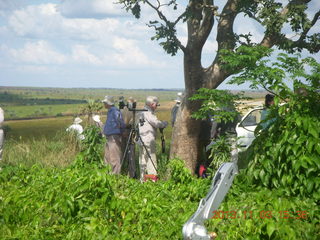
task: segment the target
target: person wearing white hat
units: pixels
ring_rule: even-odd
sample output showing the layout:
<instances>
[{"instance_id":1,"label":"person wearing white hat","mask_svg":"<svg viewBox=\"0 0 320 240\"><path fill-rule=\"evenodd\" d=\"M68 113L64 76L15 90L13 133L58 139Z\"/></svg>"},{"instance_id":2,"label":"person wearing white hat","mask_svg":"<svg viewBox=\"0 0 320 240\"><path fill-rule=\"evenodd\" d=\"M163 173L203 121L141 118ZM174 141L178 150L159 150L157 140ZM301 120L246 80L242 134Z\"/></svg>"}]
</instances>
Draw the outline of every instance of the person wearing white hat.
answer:
<instances>
[{"instance_id":1,"label":"person wearing white hat","mask_svg":"<svg viewBox=\"0 0 320 240\"><path fill-rule=\"evenodd\" d=\"M107 142L105 146L105 153L104 157L105 163L111 165L113 175L114 174L120 174L121 168L121 161L122 153L121 151L122 133L125 126L122 115L119 109L114 106L115 105L114 96L106 96L102 101L106 109L108 109L106 122L104 126L103 132L107 139Z\"/></svg>"},{"instance_id":2,"label":"person wearing white hat","mask_svg":"<svg viewBox=\"0 0 320 240\"><path fill-rule=\"evenodd\" d=\"M98 115L93 115L92 118L94 122L95 126L96 126L101 129L103 129L103 124L101 120L100 121L100 116Z\"/></svg>"},{"instance_id":3,"label":"person wearing white hat","mask_svg":"<svg viewBox=\"0 0 320 240\"><path fill-rule=\"evenodd\" d=\"M94 115L92 116L93 122L93 124L97 127L98 127L100 131L100 135L102 136L103 135L103 131L104 125L100 119L100 116L98 115Z\"/></svg>"},{"instance_id":4,"label":"person wearing white hat","mask_svg":"<svg viewBox=\"0 0 320 240\"><path fill-rule=\"evenodd\" d=\"M168 125L168 121L160 121L154 113L159 104L158 98L154 96L149 96L146 98L145 109L146 111L141 111L139 118L140 123L139 126L139 131L142 142L140 144L139 158L140 172L140 180L144 181L145 174L153 175L157 175L157 170L156 147L156 138L157 128L164 128Z\"/></svg>"},{"instance_id":5,"label":"person wearing white hat","mask_svg":"<svg viewBox=\"0 0 320 240\"><path fill-rule=\"evenodd\" d=\"M181 101L183 94L182 92L178 92L177 95L177 99L174 101L176 102L171 111L171 124L173 128L174 126L174 124L176 120L177 113L181 105Z\"/></svg>"},{"instance_id":6,"label":"person wearing white hat","mask_svg":"<svg viewBox=\"0 0 320 240\"><path fill-rule=\"evenodd\" d=\"M72 131L76 133L78 138L78 139L83 140L85 138L83 134L82 135L83 131L83 127L79 124L82 122L81 118L77 117L74 120L73 124L69 126L66 130L68 132L72 132Z\"/></svg>"},{"instance_id":7,"label":"person wearing white hat","mask_svg":"<svg viewBox=\"0 0 320 240\"><path fill-rule=\"evenodd\" d=\"M2 125L4 121L4 112L2 108L0 106L0 160L2 160L3 145L4 139L4 132L2 128Z\"/></svg>"}]
</instances>

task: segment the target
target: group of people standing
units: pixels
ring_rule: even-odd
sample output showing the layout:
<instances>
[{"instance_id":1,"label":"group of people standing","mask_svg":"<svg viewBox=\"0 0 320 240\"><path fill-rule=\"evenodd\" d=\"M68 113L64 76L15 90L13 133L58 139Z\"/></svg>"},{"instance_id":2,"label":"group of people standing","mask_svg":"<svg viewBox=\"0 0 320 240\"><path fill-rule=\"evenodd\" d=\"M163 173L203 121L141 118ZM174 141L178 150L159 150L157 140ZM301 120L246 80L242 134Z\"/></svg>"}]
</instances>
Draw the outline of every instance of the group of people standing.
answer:
<instances>
[{"instance_id":1,"label":"group of people standing","mask_svg":"<svg viewBox=\"0 0 320 240\"><path fill-rule=\"evenodd\" d=\"M157 97L153 96L147 96L145 103L144 111L139 112L139 116L137 117L139 120L138 125L140 138L139 147L139 156L140 180L143 181L146 174L157 175L156 145L156 140L157 128L166 128L169 122L159 120L155 114L155 111L159 105L159 101ZM128 132L128 128L130 128L130 118L127 111L123 114L115 105L114 96L106 96L102 101L107 110L107 119L103 129L103 134L107 137L107 142L105 148L105 163L111 165L113 175L114 174L120 174L121 168L121 163L123 152L123 147L124 143L122 141L127 138Z\"/></svg>"}]
</instances>

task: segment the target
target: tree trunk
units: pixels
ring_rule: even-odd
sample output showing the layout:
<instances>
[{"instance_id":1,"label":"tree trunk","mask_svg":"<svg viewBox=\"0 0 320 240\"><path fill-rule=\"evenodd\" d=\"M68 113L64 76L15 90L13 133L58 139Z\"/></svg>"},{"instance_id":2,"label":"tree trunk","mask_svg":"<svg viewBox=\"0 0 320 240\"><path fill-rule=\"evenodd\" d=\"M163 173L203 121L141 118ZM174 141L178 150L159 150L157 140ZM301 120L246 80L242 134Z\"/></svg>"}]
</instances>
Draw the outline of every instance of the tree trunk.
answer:
<instances>
[{"instance_id":1,"label":"tree trunk","mask_svg":"<svg viewBox=\"0 0 320 240\"><path fill-rule=\"evenodd\" d=\"M200 109L201 103L200 101L190 101L189 98L195 94L199 88L215 88L229 75L220 68L218 63L214 63L207 69L202 68L200 61L201 50L200 52L198 48L192 48L192 50L184 52L184 68L185 86L186 92L180 108L178 112L175 124L173 130L170 152L170 158L178 158L184 160L187 168L188 167L194 174L198 166L206 160L205 147L210 142L210 126L203 124L204 122L200 120L196 120L191 117L192 113Z\"/></svg>"},{"instance_id":2,"label":"tree trunk","mask_svg":"<svg viewBox=\"0 0 320 240\"><path fill-rule=\"evenodd\" d=\"M190 101L189 99L199 88L203 87L203 82L204 72L201 63L201 53L198 49L192 48L192 50L184 52L184 65L185 85L186 92L180 108L177 114L176 122L173 131L170 152L170 158L178 158L184 160L187 167L195 173L198 164L202 161L203 149L203 141L201 138L201 121L193 119L191 116L193 112L197 111L201 107L201 102L197 101Z\"/></svg>"},{"instance_id":3,"label":"tree trunk","mask_svg":"<svg viewBox=\"0 0 320 240\"><path fill-rule=\"evenodd\" d=\"M200 138L201 122L190 117L192 113L186 106L184 101L182 105L177 114L177 117L172 136L172 139L170 149L170 158L178 158L184 160L187 168L191 169L194 173L196 169L198 162L201 161L201 153L200 149L201 149L199 138Z\"/></svg>"}]
</instances>

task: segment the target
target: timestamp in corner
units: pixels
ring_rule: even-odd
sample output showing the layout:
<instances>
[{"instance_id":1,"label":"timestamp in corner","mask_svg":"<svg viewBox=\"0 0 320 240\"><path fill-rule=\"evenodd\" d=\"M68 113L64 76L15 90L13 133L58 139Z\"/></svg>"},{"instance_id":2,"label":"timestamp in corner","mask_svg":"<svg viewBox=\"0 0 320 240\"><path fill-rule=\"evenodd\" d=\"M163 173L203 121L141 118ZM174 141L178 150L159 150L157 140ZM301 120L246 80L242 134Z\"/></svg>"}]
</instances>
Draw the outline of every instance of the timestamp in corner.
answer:
<instances>
[{"instance_id":1,"label":"timestamp in corner","mask_svg":"<svg viewBox=\"0 0 320 240\"><path fill-rule=\"evenodd\" d=\"M308 217L308 212L306 211L291 211L285 210L281 211L261 210L256 210L252 211L248 210L241 210L223 211L217 210L212 212L213 214L212 219L254 219L252 218L261 219L281 219L285 220L287 219L306 220Z\"/></svg>"}]
</instances>

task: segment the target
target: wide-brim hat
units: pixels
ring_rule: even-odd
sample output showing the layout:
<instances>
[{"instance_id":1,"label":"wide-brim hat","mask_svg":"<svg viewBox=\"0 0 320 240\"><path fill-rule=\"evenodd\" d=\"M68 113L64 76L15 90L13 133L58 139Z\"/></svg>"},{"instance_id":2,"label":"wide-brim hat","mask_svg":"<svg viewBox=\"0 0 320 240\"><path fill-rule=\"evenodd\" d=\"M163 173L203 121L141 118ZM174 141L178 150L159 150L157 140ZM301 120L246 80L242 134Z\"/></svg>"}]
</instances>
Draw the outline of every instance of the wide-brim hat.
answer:
<instances>
[{"instance_id":1,"label":"wide-brim hat","mask_svg":"<svg viewBox=\"0 0 320 240\"><path fill-rule=\"evenodd\" d=\"M95 115L91 118L96 122L101 122L100 117L99 115Z\"/></svg>"},{"instance_id":2,"label":"wide-brim hat","mask_svg":"<svg viewBox=\"0 0 320 240\"><path fill-rule=\"evenodd\" d=\"M177 97L174 101L178 103L181 103L181 100L183 96L183 93L182 92L178 92L177 95Z\"/></svg>"},{"instance_id":3,"label":"wide-brim hat","mask_svg":"<svg viewBox=\"0 0 320 240\"><path fill-rule=\"evenodd\" d=\"M74 123L77 124L81 123L82 121L82 119L78 117L77 116L74 120Z\"/></svg>"},{"instance_id":4,"label":"wide-brim hat","mask_svg":"<svg viewBox=\"0 0 320 240\"><path fill-rule=\"evenodd\" d=\"M102 102L107 104L110 105L114 105L115 104L114 97L112 96L105 96L105 97L102 101Z\"/></svg>"}]
</instances>

